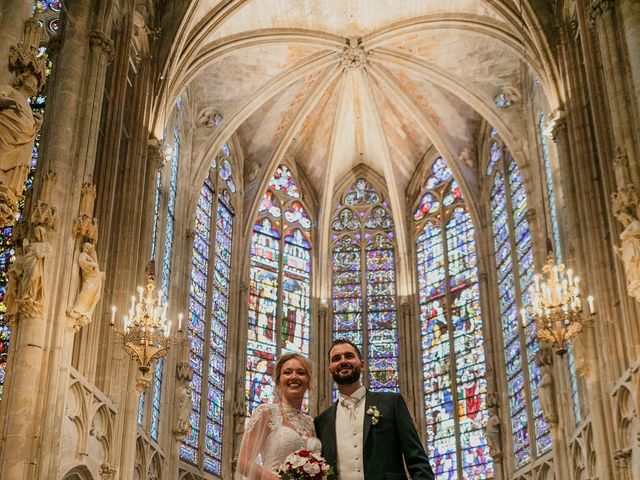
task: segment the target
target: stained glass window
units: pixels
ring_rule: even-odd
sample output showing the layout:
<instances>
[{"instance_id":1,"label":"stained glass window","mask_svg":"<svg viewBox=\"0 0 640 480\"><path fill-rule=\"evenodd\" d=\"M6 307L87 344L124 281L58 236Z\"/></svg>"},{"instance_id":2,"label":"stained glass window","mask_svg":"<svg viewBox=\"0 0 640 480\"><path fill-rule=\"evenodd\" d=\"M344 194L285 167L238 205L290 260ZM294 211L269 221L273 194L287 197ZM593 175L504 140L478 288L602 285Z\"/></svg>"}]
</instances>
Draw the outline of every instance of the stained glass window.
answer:
<instances>
[{"instance_id":1,"label":"stained glass window","mask_svg":"<svg viewBox=\"0 0 640 480\"><path fill-rule=\"evenodd\" d=\"M331 226L333 248L332 252L333 274L332 296L333 318L333 338L348 338L359 346L366 361L365 383L372 391L399 391L398 377L399 365L397 309L396 305L395 248L394 226L387 201L365 178L359 178L343 196L336 208Z\"/></svg>"},{"instance_id":2,"label":"stained glass window","mask_svg":"<svg viewBox=\"0 0 640 480\"><path fill-rule=\"evenodd\" d=\"M311 254L310 233L312 223L303 203L301 193L290 169L282 164L271 179L258 208L258 219L254 225L251 240L251 259L249 293L248 334L245 394L248 414L262 403L273 398L272 376L276 357L282 353L299 352L308 355L309 350L311 276Z\"/></svg>"},{"instance_id":3,"label":"stained glass window","mask_svg":"<svg viewBox=\"0 0 640 480\"><path fill-rule=\"evenodd\" d=\"M489 141L490 152L497 152L492 177L493 181L490 198L499 301L499 306L505 355L508 396L516 469L551 449L550 427L544 422L537 389L540 379L539 369L534 360L538 347L535 337L535 325L530 319L525 327L519 320L518 313L523 305L529 305L528 291L534 272L531 232L526 218L527 208L527 199L524 185L516 164L508 150L496 133Z\"/></svg>"},{"instance_id":4,"label":"stained glass window","mask_svg":"<svg viewBox=\"0 0 640 480\"><path fill-rule=\"evenodd\" d=\"M546 185L546 190L550 215L553 238L553 243L556 259L556 263L562 263L563 259L560 238L560 232L558 216L553 183L553 178L549 148L547 138L545 134L545 115L541 113L539 119L539 131L545 175ZM572 402L575 424L580 423L582 418L581 411L581 405L579 393L578 379L576 371L572 344L570 344L568 350L568 367L570 384L572 395Z\"/></svg>"},{"instance_id":5,"label":"stained glass window","mask_svg":"<svg viewBox=\"0 0 640 480\"><path fill-rule=\"evenodd\" d=\"M483 427L487 420L486 399L487 388L486 367L478 275L478 266L474 226L460 188L443 158L439 157L434 161L414 211L416 230L416 245L424 391L425 418L427 430L427 448L437 479L485 479L494 477L493 463L485 437Z\"/></svg>"},{"instance_id":6,"label":"stained glass window","mask_svg":"<svg viewBox=\"0 0 640 480\"><path fill-rule=\"evenodd\" d=\"M164 359L159 359L155 369L152 383L154 395L153 396L151 415L151 438L157 442L158 438L160 418L160 408L162 384L162 379L164 363Z\"/></svg>"},{"instance_id":7,"label":"stained glass window","mask_svg":"<svg viewBox=\"0 0 640 480\"><path fill-rule=\"evenodd\" d=\"M228 321L234 212L230 190L233 181L230 152L229 159L222 162L212 162L210 173L202 188L196 207L191 269L188 328L190 345L190 363L193 369L192 390L192 409L190 415L191 430L181 444L180 451L181 459L199 467L199 451L203 452L202 468L209 473L220 475L222 467L223 403L225 388L225 377Z\"/></svg>"},{"instance_id":8,"label":"stained glass window","mask_svg":"<svg viewBox=\"0 0 640 480\"><path fill-rule=\"evenodd\" d=\"M6 308L3 302L8 280L8 272L15 259L14 243L12 237L13 227L5 227L0 230L0 400L2 399L9 346L11 334L7 319L5 318ZM58 22L59 13L62 7L62 2L49 0L45 1L37 0L34 5L34 11L43 12L47 11L46 18L58 32L59 27ZM29 171L25 184L23 194L31 188L33 181L33 177L39 156L40 142L40 132L38 132L34 144ZM39 94L29 100L33 110L39 117L43 118L46 99L45 94ZM47 56L47 47L42 47L39 51L39 56L46 59L46 72L47 78L51 71L51 63ZM20 202L19 209L21 218L25 202Z\"/></svg>"},{"instance_id":9,"label":"stained glass window","mask_svg":"<svg viewBox=\"0 0 640 480\"><path fill-rule=\"evenodd\" d=\"M161 281L163 303L167 302L169 293L173 251L176 197L177 197L178 172L180 157L180 138L179 131L176 125L173 131L172 141L173 145L170 166L170 176L168 190L167 212L164 235L164 251L162 260ZM152 439L157 440L160 420L160 409L162 389L162 382L164 361L157 361L154 371L151 392L151 418L150 431ZM156 192L154 210L154 223L156 220L155 215L159 208L161 173L158 172L156 178ZM155 237L157 224L154 225L152 248L154 255L157 241ZM140 409L144 409L146 393L142 395Z\"/></svg>"}]
</instances>

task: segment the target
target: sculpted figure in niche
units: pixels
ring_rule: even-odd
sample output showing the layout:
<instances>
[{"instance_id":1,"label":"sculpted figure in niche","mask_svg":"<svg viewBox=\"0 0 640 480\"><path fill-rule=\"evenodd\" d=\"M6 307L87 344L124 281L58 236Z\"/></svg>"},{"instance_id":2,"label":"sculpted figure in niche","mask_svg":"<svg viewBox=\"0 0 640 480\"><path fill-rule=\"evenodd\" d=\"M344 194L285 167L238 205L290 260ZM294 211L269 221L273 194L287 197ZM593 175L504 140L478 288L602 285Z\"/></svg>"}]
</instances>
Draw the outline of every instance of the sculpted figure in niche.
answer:
<instances>
[{"instance_id":1,"label":"sculpted figure in niche","mask_svg":"<svg viewBox=\"0 0 640 480\"><path fill-rule=\"evenodd\" d=\"M628 294L640 302L640 221L629 213L625 208L615 213L617 218L625 228L620 235L621 245L617 250L623 263L627 281Z\"/></svg>"},{"instance_id":2,"label":"sculpted figure in niche","mask_svg":"<svg viewBox=\"0 0 640 480\"><path fill-rule=\"evenodd\" d=\"M536 354L535 359L535 363L539 366L541 378L538 390L539 394L540 404L542 408L544 420L551 425L557 424L558 419L555 400L555 392L553 374L553 368L550 351L546 349L541 349Z\"/></svg>"},{"instance_id":3,"label":"sculpted figure in niche","mask_svg":"<svg viewBox=\"0 0 640 480\"><path fill-rule=\"evenodd\" d=\"M8 278L5 294L3 301L5 305L6 311L5 315L8 321L11 322L17 318L18 308L18 292L19 286L23 273L22 265L23 257L23 246L21 245L16 248L15 260L7 274ZM24 238L23 245L28 246L28 240Z\"/></svg>"},{"instance_id":4,"label":"sculpted figure in niche","mask_svg":"<svg viewBox=\"0 0 640 480\"><path fill-rule=\"evenodd\" d=\"M43 314L45 259L48 256L52 254L52 247L47 241L45 228L41 226L37 226L34 230L34 241L23 244L22 270L22 277L18 291L19 305L22 306L22 314L30 316L35 316Z\"/></svg>"},{"instance_id":5,"label":"sculpted figure in niche","mask_svg":"<svg viewBox=\"0 0 640 480\"><path fill-rule=\"evenodd\" d=\"M82 282L80 291L69 314L70 317L80 320L79 325L85 325L89 323L96 305L101 297L101 291L105 273L100 271L96 252L93 244L87 242L83 244L82 251L78 258L78 265L81 272Z\"/></svg>"},{"instance_id":6,"label":"sculpted figure in niche","mask_svg":"<svg viewBox=\"0 0 640 480\"><path fill-rule=\"evenodd\" d=\"M37 77L28 71L19 74L13 87L6 85L0 85L0 183L20 194L23 188L32 154L33 145L41 120L35 116L28 102L28 98L36 94L38 87Z\"/></svg>"},{"instance_id":7,"label":"sculpted figure in niche","mask_svg":"<svg viewBox=\"0 0 640 480\"><path fill-rule=\"evenodd\" d=\"M177 425L174 431L177 437L181 437L188 434L190 432L191 428L189 417L192 407L191 387L190 383L185 381L180 387L178 394L177 411L178 409L178 418Z\"/></svg>"},{"instance_id":8,"label":"sculpted figure in niche","mask_svg":"<svg viewBox=\"0 0 640 480\"><path fill-rule=\"evenodd\" d=\"M501 454L500 437L501 421L498 414L496 406L494 407L488 420L485 426L485 433L490 451L494 459Z\"/></svg>"}]
</instances>

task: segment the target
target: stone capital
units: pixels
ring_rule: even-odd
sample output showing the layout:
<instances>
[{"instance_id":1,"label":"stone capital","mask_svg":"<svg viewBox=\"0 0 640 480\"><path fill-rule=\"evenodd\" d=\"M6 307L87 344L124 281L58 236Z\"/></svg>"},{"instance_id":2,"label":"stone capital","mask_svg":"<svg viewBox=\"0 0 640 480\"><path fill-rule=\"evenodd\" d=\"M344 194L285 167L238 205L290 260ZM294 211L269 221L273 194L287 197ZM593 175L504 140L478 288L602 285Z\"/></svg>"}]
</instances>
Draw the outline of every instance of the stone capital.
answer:
<instances>
[{"instance_id":1,"label":"stone capital","mask_svg":"<svg viewBox=\"0 0 640 480\"><path fill-rule=\"evenodd\" d=\"M167 158L164 153L164 149L163 145L161 141L155 138L151 137L148 141L147 146L147 152L148 158L156 170L160 170L163 169L167 162Z\"/></svg>"},{"instance_id":2,"label":"stone capital","mask_svg":"<svg viewBox=\"0 0 640 480\"><path fill-rule=\"evenodd\" d=\"M105 463L101 464L99 474L100 480L115 480L117 473L117 468L111 464L105 462Z\"/></svg>"},{"instance_id":3,"label":"stone capital","mask_svg":"<svg viewBox=\"0 0 640 480\"><path fill-rule=\"evenodd\" d=\"M616 468L621 469L627 469L629 466L629 461L631 457L631 451L630 447L625 449L619 449L615 452L614 457L614 461Z\"/></svg>"},{"instance_id":4,"label":"stone capital","mask_svg":"<svg viewBox=\"0 0 640 480\"><path fill-rule=\"evenodd\" d=\"M594 26L604 13L613 9L614 5L614 0L593 0L590 5L588 9L588 14L591 25Z\"/></svg>"},{"instance_id":5,"label":"stone capital","mask_svg":"<svg viewBox=\"0 0 640 480\"><path fill-rule=\"evenodd\" d=\"M105 33L99 30L94 30L89 34L89 38L90 46L92 50L99 50L106 56L109 63L113 60L115 50L113 40Z\"/></svg>"},{"instance_id":6,"label":"stone capital","mask_svg":"<svg viewBox=\"0 0 640 480\"><path fill-rule=\"evenodd\" d=\"M562 135L566 135L567 130L566 117L563 113L554 119L553 124L550 129L550 133L552 138L556 144L560 141Z\"/></svg>"}]
</instances>

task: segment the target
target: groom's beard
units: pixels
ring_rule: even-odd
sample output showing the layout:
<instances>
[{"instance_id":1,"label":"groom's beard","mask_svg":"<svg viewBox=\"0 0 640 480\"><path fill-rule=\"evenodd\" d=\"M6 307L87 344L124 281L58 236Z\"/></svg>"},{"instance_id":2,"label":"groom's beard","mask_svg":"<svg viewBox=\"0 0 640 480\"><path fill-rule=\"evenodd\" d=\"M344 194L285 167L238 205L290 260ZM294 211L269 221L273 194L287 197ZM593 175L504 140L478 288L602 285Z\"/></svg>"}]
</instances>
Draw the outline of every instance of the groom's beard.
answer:
<instances>
[{"instance_id":1,"label":"groom's beard","mask_svg":"<svg viewBox=\"0 0 640 480\"><path fill-rule=\"evenodd\" d=\"M339 369L335 372L331 373L332 377L336 384L342 385L346 385L354 383L360 379L361 375L361 370L360 366L356 366L348 373L341 374Z\"/></svg>"}]
</instances>

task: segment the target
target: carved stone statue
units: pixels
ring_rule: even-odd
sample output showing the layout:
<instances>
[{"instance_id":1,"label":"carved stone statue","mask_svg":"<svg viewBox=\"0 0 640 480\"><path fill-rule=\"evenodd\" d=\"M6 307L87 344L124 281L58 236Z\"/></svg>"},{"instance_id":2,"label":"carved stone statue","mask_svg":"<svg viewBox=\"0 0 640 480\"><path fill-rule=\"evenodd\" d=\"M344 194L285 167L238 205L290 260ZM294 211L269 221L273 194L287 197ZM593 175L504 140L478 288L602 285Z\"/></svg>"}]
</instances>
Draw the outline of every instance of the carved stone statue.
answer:
<instances>
[{"instance_id":1,"label":"carved stone statue","mask_svg":"<svg viewBox=\"0 0 640 480\"><path fill-rule=\"evenodd\" d=\"M176 428L174 430L174 434L179 438L188 434L191 429L191 425L189 417L192 407L191 383L185 382L180 385L178 392L177 408L178 416Z\"/></svg>"},{"instance_id":2,"label":"carved stone statue","mask_svg":"<svg viewBox=\"0 0 640 480\"><path fill-rule=\"evenodd\" d=\"M500 437L501 425L501 421L497 412L497 408L493 408L490 416L484 428L487 441L492 457L496 460L501 457L502 454Z\"/></svg>"},{"instance_id":3,"label":"carved stone statue","mask_svg":"<svg viewBox=\"0 0 640 480\"><path fill-rule=\"evenodd\" d=\"M37 226L34 230L34 241L23 244L22 270L22 277L18 291L18 301L21 316L33 317L42 315L44 310L44 304L43 304L45 293L44 277L45 273L45 257L52 255L52 246L47 241L45 228L41 226Z\"/></svg>"},{"instance_id":4,"label":"carved stone statue","mask_svg":"<svg viewBox=\"0 0 640 480\"><path fill-rule=\"evenodd\" d=\"M18 246L16 249L15 259L10 269L7 274L8 280L3 301L6 309L5 317L9 323L17 319L18 307L18 291L23 273L22 264L23 248L24 242L23 245ZM24 238L24 241L28 247L28 240Z\"/></svg>"},{"instance_id":5,"label":"carved stone statue","mask_svg":"<svg viewBox=\"0 0 640 480\"><path fill-rule=\"evenodd\" d=\"M82 282L80 291L71 310L68 314L70 317L76 319L76 326L82 326L87 325L91 320L94 309L101 296L101 291L105 273L100 271L96 252L93 244L86 242L83 246L82 251L78 258L78 265L81 272Z\"/></svg>"},{"instance_id":6,"label":"carved stone statue","mask_svg":"<svg viewBox=\"0 0 640 480\"><path fill-rule=\"evenodd\" d=\"M31 160L34 141L40 125L40 119L34 115L27 98L34 96L38 89L38 81L35 75L27 71L18 75L13 87L8 85L0 85L0 190L1 194L0 211L3 225L12 223L17 215L17 203L21 196Z\"/></svg>"},{"instance_id":7,"label":"carved stone statue","mask_svg":"<svg viewBox=\"0 0 640 480\"><path fill-rule=\"evenodd\" d=\"M627 185L620 188L612 194L613 213L624 228L620 236L621 243L620 247L614 247L616 252L622 260L627 281L627 288L629 295L640 302L640 222L638 219L638 209L639 197L633 185Z\"/></svg>"},{"instance_id":8,"label":"carved stone statue","mask_svg":"<svg viewBox=\"0 0 640 480\"><path fill-rule=\"evenodd\" d=\"M555 397L555 390L553 374L552 355L549 349L541 348L536 354L535 359L535 363L539 366L541 378L538 388L540 403L543 413L543 417L546 422L551 425L557 425L558 419Z\"/></svg>"},{"instance_id":9,"label":"carved stone statue","mask_svg":"<svg viewBox=\"0 0 640 480\"><path fill-rule=\"evenodd\" d=\"M627 281L627 288L629 295L640 302L640 221L624 211L617 213L617 218L625 228L620 235L621 245L617 250L623 263Z\"/></svg>"}]
</instances>

